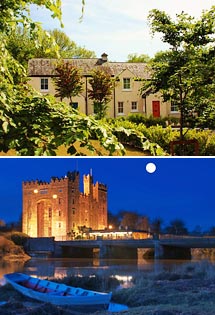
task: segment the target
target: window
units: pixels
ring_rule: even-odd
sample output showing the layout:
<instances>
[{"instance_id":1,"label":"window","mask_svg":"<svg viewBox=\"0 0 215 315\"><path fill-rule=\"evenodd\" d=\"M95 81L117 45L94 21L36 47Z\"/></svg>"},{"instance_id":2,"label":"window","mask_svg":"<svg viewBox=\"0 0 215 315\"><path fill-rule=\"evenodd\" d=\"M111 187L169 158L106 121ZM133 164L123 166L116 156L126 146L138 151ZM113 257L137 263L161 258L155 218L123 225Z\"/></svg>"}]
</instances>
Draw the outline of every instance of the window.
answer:
<instances>
[{"instance_id":1,"label":"window","mask_svg":"<svg viewBox=\"0 0 215 315\"><path fill-rule=\"evenodd\" d=\"M131 89L131 85L130 78L123 78L123 89L128 90L130 90Z\"/></svg>"},{"instance_id":2,"label":"window","mask_svg":"<svg viewBox=\"0 0 215 315\"><path fill-rule=\"evenodd\" d=\"M39 193L40 191L40 194L47 194L48 193L48 189L44 188L45 189L40 189Z\"/></svg>"},{"instance_id":3,"label":"window","mask_svg":"<svg viewBox=\"0 0 215 315\"><path fill-rule=\"evenodd\" d=\"M179 110L178 109L178 105L173 102L171 102L171 112L178 112Z\"/></svg>"},{"instance_id":4,"label":"window","mask_svg":"<svg viewBox=\"0 0 215 315\"><path fill-rule=\"evenodd\" d=\"M118 102L118 114L123 114L124 112L124 107L123 102Z\"/></svg>"},{"instance_id":5,"label":"window","mask_svg":"<svg viewBox=\"0 0 215 315\"><path fill-rule=\"evenodd\" d=\"M137 111L138 110L137 107L137 102L136 101L132 101L131 104L131 111Z\"/></svg>"},{"instance_id":6,"label":"window","mask_svg":"<svg viewBox=\"0 0 215 315\"><path fill-rule=\"evenodd\" d=\"M41 78L41 90L46 91L48 90L48 78Z\"/></svg>"},{"instance_id":7,"label":"window","mask_svg":"<svg viewBox=\"0 0 215 315\"><path fill-rule=\"evenodd\" d=\"M78 102L72 102L72 108L77 109L78 109Z\"/></svg>"}]
</instances>

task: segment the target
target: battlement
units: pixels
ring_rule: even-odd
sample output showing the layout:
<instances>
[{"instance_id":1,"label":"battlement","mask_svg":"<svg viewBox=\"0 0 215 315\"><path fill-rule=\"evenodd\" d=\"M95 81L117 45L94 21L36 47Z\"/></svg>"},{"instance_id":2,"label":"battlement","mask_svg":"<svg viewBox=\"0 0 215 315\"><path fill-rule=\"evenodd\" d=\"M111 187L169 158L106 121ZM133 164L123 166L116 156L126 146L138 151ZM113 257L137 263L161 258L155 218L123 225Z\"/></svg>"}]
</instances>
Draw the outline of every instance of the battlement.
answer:
<instances>
[{"instance_id":1,"label":"battlement","mask_svg":"<svg viewBox=\"0 0 215 315\"><path fill-rule=\"evenodd\" d=\"M48 182L40 180L36 179L38 180L27 181L23 181L23 187L28 188L36 186L50 185L51 183L55 183L60 182L58 183L71 181L73 182L77 179L75 178L79 179L79 172L75 171L71 172L67 172L67 175L63 177L64 176L60 177L52 176L50 182Z\"/></svg>"},{"instance_id":2,"label":"battlement","mask_svg":"<svg viewBox=\"0 0 215 315\"><path fill-rule=\"evenodd\" d=\"M47 185L50 183L40 180L33 180L31 181L23 181L23 186L27 188L29 187L30 189L30 187Z\"/></svg>"}]
</instances>

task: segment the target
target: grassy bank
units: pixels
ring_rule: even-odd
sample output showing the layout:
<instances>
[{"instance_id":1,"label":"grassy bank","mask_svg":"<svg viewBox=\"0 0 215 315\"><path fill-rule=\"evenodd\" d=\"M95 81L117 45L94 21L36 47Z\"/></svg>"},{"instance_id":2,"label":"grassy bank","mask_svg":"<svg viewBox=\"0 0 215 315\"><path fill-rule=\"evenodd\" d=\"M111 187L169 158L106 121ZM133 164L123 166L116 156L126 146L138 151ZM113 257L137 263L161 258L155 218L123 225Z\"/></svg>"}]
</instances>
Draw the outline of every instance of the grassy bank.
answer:
<instances>
[{"instance_id":1,"label":"grassy bank","mask_svg":"<svg viewBox=\"0 0 215 315\"><path fill-rule=\"evenodd\" d=\"M170 272L168 271L144 272L138 271L133 277L133 286L126 289L118 289L118 283L110 281L109 274L105 279L105 273L93 280L88 277L84 278L76 277L70 277L63 280L62 281L72 285L82 286L90 289L96 285L95 289L103 291L104 289L113 291L113 301L117 303L129 305L129 311L113 313L117 315L121 314L126 315L191 315L214 315L215 305L215 269L214 265L206 261L199 263L189 263L176 268ZM7 305L0 307L0 314L9 315L14 307L14 303L18 303L16 310L16 314L47 314L76 315L71 309L64 309L46 304L42 304L31 300L23 297L8 285L4 287L0 287L0 294L1 300L10 301ZM107 312L97 312L96 315L105 315L110 314Z\"/></svg>"}]
</instances>

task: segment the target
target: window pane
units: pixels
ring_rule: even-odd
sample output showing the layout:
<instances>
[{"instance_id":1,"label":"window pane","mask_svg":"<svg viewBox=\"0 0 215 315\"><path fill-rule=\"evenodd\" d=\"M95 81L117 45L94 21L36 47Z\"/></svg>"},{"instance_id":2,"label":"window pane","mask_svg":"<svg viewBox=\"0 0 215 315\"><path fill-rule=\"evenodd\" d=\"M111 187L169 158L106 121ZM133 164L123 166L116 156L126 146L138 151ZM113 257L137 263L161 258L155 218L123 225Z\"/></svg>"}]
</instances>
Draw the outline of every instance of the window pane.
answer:
<instances>
[{"instance_id":1,"label":"window pane","mask_svg":"<svg viewBox=\"0 0 215 315\"><path fill-rule=\"evenodd\" d=\"M137 110L137 102L132 102L131 105L131 110L133 111Z\"/></svg>"},{"instance_id":2,"label":"window pane","mask_svg":"<svg viewBox=\"0 0 215 315\"><path fill-rule=\"evenodd\" d=\"M48 78L41 78L41 90L48 90Z\"/></svg>"},{"instance_id":3,"label":"window pane","mask_svg":"<svg viewBox=\"0 0 215 315\"><path fill-rule=\"evenodd\" d=\"M123 113L123 102L118 102L118 113Z\"/></svg>"},{"instance_id":4,"label":"window pane","mask_svg":"<svg viewBox=\"0 0 215 315\"><path fill-rule=\"evenodd\" d=\"M131 88L130 85L130 78L123 78L123 89L130 89Z\"/></svg>"}]
</instances>

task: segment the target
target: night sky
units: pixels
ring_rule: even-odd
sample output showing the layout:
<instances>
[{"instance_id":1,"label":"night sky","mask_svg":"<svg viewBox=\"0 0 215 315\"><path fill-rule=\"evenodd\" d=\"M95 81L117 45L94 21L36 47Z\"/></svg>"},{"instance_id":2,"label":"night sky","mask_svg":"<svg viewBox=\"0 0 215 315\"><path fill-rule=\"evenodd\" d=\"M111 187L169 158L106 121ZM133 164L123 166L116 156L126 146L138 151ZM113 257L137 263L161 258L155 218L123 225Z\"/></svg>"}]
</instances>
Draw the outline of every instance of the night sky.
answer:
<instances>
[{"instance_id":1,"label":"night sky","mask_svg":"<svg viewBox=\"0 0 215 315\"><path fill-rule=\"evenodd\" d=\"M38 180L49 181L52 176L60 177L65 176L68 171L79 170L81 177L81 184L83 174L89 174L91 169L95 183L97 181L108 185L108 208L112 213L116 213L121 210L135 211L152 219L159 217L163 219L164 225L168 225L171 220L176 219L182 219L185 223L186 227L191 231L199 224L203 231L215 225L215 158L203 158L73 158L22 158L0 158L1 189L0 194L1 199L0 212L0 218L7 222L17 221L21 215L22 207L22 181ZM150 174L146 170L146 165L151 162L156 164L156 171ZM80 188L82 192L82 184Z\"/></svg>"}]
</instances>

